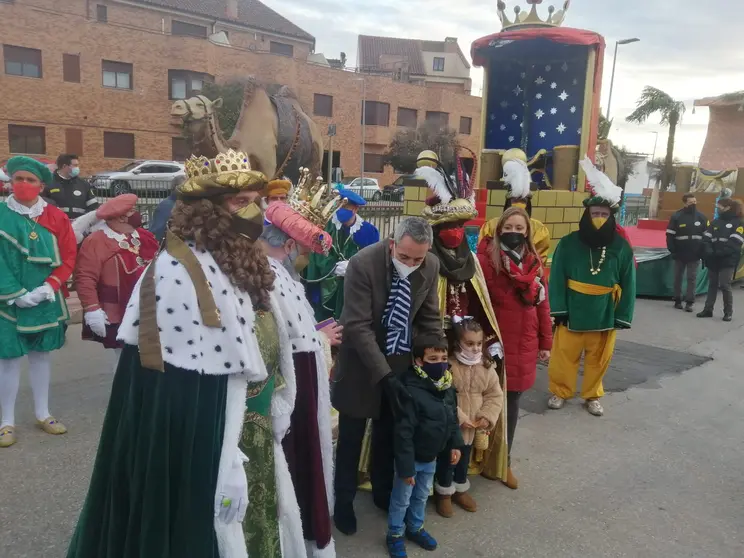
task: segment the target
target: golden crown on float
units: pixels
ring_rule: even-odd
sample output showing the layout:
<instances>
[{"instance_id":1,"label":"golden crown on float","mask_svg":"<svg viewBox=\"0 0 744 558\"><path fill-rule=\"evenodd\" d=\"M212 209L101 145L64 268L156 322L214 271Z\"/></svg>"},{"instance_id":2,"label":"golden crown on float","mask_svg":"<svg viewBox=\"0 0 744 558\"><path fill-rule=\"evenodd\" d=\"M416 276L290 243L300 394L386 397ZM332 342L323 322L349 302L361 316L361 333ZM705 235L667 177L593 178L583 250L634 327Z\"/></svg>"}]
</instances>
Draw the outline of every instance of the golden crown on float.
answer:
<instances>
[{"instance_id":1,"label":"golden crown on float","mask_svg":"<svg viewBox=\"0 0 744 558\"><path fill-rule=\"evenodd\" d=\"M556 27L561 25L565 19L566 13L570 5L570 0L565 0L562 9L556 11L554 6L548 6L548 19L542 19L537 11L537 5L542 4L542 0L526 0L527 4L531 5L531 10L528 12L524 11L518 6L514 7L515 16L513 20L510 20L506 13L507 7L505 1L499 0L497 4L498 14L502 24L502 30L518 27Z\"/></svg>"},{"instance_id":2,"label":"golden crown on float","mask_svg":"<svg viewBox=\"0 0 744 558\"><path fill-rule=\"evenodd\" d=\"M252 169L249 157L246 153L230 149L226 152L220 153L215 157L210 159L203 156L197 157L192 155L184 164L188 179L179 189L180 193L187 196L192 195L203 195L210 189L222 187L240 190L251 188L266 181L266 176L261 172Z\"/></svg>"},{"instance_id":3,"label":"golden crown on float","mask_svg":"<svg viewBox=\"0 0 744 558\"><path fill-rule=\"evenodd\" d=\"M323 183L322 177L313 177L309 169L302 167L300 171L300 177L296 185L289 194L287 202L295 211L320 228L324 228L334 212L345 205L348 201L342 197L329 185Z\"/></svg>"}]
</instances>

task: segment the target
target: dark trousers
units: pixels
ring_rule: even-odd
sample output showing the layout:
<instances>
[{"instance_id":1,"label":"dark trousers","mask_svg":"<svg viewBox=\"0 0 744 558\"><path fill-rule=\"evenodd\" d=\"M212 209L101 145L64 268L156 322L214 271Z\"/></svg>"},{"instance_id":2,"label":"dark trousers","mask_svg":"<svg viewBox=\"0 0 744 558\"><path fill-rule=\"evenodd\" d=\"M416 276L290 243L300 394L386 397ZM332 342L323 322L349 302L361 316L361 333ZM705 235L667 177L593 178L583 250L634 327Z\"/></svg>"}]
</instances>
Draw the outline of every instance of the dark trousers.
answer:
<instances>
[{"instance_id":1,"label":"dark trousers","mask_svg":"<svg viewBox=\"0 0 744 558\"><path fill-rule=\"evenodd\" d=\"M353 504L359 480L358 469L367 419L340 414L339 419L339 432L337 441L334 486L336 506L342 507ZM394 420L386 397L383 392L379 419L373 421L370 473L374 501L381 506L388 507L393 485L394 471L393 436Z\"/></svg>"},{"instance_id":2,"label":"dark trousers","mask_svg":"<svg viewBox=\"0 0 744 558\"><path fill-rule=\"evenodd\" d=\"M697 272L699 265L699 260L688 262L679 260L675 260L674 275L674 299L677 303L682 301L682 282L683 276L686 276L686 289L684 301L689 304L693 304L695 300L695 292Z\"/></svg>"},{"instance_id":3,"label":"dark trousers","mask_svg":"<svg viewBox=\"0 0 744 558\"><path fill-rule=\"evenodd\" d=\"M440 487L447 488L453 484L460 485L467 483L467 476L472 446L468 445L461 448L461 458L456 465L451 465L451 450L446 450L440 453L437 459L437 464L435 477L437 483Z\"/></svg>"},{"instance_id":4,"label":"dark trousers","mask_svg":"<svg viewBox=\"0 0 744 558\"><path fill-rule=\"evenodd\" d=\"M507 391L506 403L507 407L507 436L509 460L510 462L511 451L513 444L519 413L519 402L523 392L513 391Z\"/></svg>"},{"instance_id":5,"label":"dark trousers","mask_svg":"<svg viewBox=\"0 0 744 558\"><path fill-rule=\"evenodd\" d=\"M704 310L713 311L717 298L718 288L722 291L724 311L725 315L733 315L733 298L731 284L734 274L735 268L731 267L718 270L713 270L709 269L709 286Z\"/></svg>"}]
</instances>

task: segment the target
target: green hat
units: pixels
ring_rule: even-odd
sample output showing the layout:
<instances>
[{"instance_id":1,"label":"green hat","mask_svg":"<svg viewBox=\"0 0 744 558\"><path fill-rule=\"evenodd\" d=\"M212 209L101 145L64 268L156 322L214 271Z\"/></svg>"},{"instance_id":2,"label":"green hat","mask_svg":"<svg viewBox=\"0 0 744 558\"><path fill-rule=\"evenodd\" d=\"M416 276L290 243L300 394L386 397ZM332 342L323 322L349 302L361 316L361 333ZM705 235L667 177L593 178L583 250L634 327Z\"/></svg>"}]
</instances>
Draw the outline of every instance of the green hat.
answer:
<instances>
[{"instance_id":1,"label":"green hat","mask_svg":"<svg viewBox=\"0 0 744 558\"><path fill-rule=\"evenodd\" d=\"M47 165L44 164L30 157L24 156L16 156L8 160L6 166L8 174L12 177L13 174L18 171L25 171L34 174L43 183L48 185L52 182L53 176Z\"/></svg>"}]
</instances>

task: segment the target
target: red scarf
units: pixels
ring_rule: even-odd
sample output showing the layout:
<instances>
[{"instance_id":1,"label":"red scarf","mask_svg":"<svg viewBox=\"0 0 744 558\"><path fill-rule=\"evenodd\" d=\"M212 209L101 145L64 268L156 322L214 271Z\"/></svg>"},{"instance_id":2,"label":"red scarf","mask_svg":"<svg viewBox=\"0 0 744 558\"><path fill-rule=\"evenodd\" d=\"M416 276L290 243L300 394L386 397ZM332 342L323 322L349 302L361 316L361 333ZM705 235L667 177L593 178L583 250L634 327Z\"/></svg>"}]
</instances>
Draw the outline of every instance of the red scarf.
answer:
<instances>
[{"instance_id":1,"label":"red scarf","mask_svg":"<svg viewBox=\"0 0 744 558\"><path fill-rule=\"evenodd\" d=\"M538 279L541 268L540 260L533 255L528 253L524 256L521 263L521 267L502 249L500 253L502 260L503 270L509 278L512 285L524 303L529 306L534 306L538 304L539 300L540 284Z\"/></svg>"}]
</instances>

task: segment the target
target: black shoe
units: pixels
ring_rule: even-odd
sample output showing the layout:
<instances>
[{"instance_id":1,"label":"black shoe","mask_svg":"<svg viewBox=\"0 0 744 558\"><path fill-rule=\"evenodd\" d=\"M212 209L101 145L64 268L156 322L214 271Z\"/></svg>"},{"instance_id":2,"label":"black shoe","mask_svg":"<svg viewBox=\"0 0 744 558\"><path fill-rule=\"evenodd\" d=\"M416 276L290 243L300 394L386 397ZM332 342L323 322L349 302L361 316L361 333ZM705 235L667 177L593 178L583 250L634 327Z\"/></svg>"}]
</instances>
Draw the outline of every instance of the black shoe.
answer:
<instances>
[{"instance_id":1,"label":"black shoe","mask_svg":"<svg viewBox=\"0 0 744 558\"><path fill-rule=\"evenodd\" d=\"M731 322L732 320L732 314L725 314L723 318L723 321L726 322Z\"/></svg>"},{"instance_id":2,"label":"black shoe","mask_svg":"<svg viewBox=\"0 0 744 558\"><path fill-rule=\"evenodd\" d=\"M334 510L334 522L337 529L342 533L349 536L355 534L357 530L357 521L352 504L342 504L336 503Z\"/></svg>"},{"instance_id":3,"label":"black shoe","mask_svg":"<svg viewBox=\"0 0 744 558\"><path fill-rule=\"evenodd\" d=\"M389 511L390 503L390 494L386 497L379 495L373 495L373 501L375 506L386 513L390 512Z\"/></svg>"},{"instance_id":4,"label":"black shoe","mask_svg":"<svg viewBox=\"0 0 744 558\"><path fill-rule=\"evenodd\" d=\"M693 303L687 303L684 308L685 312L692 313L693 311Z\"/></svg>"},{"instance_id":5,"label":"black shoe","mask_svg":"<svg viewBox=\"0 0 744 558\"><path fill-rule=\"evenodd\" d=\"M704 310L697 314L698 319L699 318L712 318L713 316L713 312L709 310Z\"/></svg>"},{"instance_id":6,"label":"black shoe","mask_svg":"<svg viewBox=\"0 0 744 558\"><path fill-rule=\"evenodd\" d=\"M683 306L681 301L675 301L674 308L677 309L683 309Z\"/></svg>"}]
</instances>

